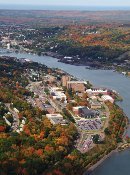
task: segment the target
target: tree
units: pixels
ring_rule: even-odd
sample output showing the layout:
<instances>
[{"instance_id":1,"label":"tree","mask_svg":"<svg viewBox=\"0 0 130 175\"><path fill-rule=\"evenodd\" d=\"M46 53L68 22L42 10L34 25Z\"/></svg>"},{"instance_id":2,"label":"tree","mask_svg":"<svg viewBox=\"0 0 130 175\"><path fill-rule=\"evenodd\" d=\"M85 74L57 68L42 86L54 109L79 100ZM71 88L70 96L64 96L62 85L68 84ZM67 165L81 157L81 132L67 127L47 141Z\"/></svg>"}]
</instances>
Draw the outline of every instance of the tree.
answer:
<instances>
[{"instance_id":1,"label":"tree","mask_svg":"<svg viewBox=\"0 0 130 175\"><path fill-rule=\"evenodd\" d=\"M111 132L107 127L106 129L105 127L104 132L106 135L110 135L111 133Z\"/></svg>"},{"instance_id":2,"label":"tree","mask_svg":"<svg viewBox=\"0 0 130 175\"><path fill-rule=\"evenodd\" d=\"M97 134L93 136L93 141L96 145L97 144L100 142L100 136Z\"/></svg>"}]
</instances>

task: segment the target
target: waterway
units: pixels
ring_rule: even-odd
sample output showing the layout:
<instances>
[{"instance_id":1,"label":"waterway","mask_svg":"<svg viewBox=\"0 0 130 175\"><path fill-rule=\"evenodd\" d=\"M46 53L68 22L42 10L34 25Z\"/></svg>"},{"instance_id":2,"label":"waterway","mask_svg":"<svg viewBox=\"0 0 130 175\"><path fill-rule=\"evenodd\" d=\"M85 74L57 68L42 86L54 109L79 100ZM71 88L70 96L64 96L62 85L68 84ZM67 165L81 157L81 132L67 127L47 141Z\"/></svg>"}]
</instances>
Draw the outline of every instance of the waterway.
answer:
<instances>
[{"instance_id":1,"label":"waterway","mask_svg":"<svg viewBox=\"0 0 130 175\"><path fill-rule=\"evenodd\" d=\"M130 78L122 75L117 72L114 72L110 70L89 70L84 67L86 66L78 66L70 65L58 62L59 61L55 58L50 57L46 56L40 56L23 53L6 53L1 55L14 56L18 58L27 58L34 61L45 64L49 67L54 68L59 68L80 79L90 81L94 86L99 87L105 87L113 89L120 93L120 94L123 98L123 101L118 103L119 106L123 109L125 113L128 117L130 120ZM95 170L92 174L93 175L129 175L130 173L130 149L124 151L119 153L115 153L107 159L97 168ZM127 134L130 135L130 130L128 130Z\"/></svg>"}]
</instances>

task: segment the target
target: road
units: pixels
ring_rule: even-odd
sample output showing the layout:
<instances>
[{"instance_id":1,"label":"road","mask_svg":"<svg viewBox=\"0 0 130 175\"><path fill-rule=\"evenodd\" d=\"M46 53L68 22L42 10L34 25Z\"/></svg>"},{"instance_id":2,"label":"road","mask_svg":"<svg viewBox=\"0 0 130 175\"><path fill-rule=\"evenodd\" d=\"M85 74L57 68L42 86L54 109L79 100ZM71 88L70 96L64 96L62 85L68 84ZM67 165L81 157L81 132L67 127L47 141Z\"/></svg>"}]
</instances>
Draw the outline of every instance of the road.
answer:
<instances>
[{"instance_id":1,"label":"road","mask_svg":"<svg viewBox=\"0 0 130 175\"><path fill-rule=\"evenodd\" d=\"M12 109L11 108L9 103L7 103L5 104L9 111L12 115L14 120L13 123L12 127L13 131L16 131L18 128L20 123L18 113L17 113Z\"/></svg>"}]
</instances>

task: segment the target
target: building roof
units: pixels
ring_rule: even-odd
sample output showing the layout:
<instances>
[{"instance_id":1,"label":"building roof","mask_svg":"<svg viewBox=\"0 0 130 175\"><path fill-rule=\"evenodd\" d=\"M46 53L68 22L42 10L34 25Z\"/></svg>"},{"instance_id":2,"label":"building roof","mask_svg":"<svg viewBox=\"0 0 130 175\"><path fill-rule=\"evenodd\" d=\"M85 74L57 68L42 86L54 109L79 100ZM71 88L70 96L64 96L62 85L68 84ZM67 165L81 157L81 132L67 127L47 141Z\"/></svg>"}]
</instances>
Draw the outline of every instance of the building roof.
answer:
<instances>
[{"instance_id":1,"label":"building roof","mask_svg":"<svg viewBox=\"0 0 130 175\"><path fill-rule=\"evenodd\" d=\"M114 100L111 96L107 95L103 95L102 98L102 99L107 100Z\"/></svg>"},{"instance_id":2,"label":"building roof","mask_svg":"<svg viewBox=\"0 0 130 175\"><path fill-rule=\"evenodd\" d=\"M46 116L50 121L52 124L66 124L67 122L68 121L64 120L62 115L58 113L59 114L46 114Z\"/></svg>"},{"instance_id":3,"label":"building roof","mask_svg":"<svg viewBox=\"0 0 130 175\"><path fill-rule=\"evenodd\" d=\"M86 117L94 117L99 114L97 111L92 110L88 109L90 108L84 107L79 109L81 113L81 116Z\"/></svg>"},{"instance_id":4,"label":"building roof","mask_svg":"<svg viewBox=\"0 0 130 175\"><path fill-rule=\"evenodd\" d=\"M80 84L86 84L86 82L84 81L67 81L68 84L72 83L75 84L73 83Z\"/></svg>"}]
</instances>

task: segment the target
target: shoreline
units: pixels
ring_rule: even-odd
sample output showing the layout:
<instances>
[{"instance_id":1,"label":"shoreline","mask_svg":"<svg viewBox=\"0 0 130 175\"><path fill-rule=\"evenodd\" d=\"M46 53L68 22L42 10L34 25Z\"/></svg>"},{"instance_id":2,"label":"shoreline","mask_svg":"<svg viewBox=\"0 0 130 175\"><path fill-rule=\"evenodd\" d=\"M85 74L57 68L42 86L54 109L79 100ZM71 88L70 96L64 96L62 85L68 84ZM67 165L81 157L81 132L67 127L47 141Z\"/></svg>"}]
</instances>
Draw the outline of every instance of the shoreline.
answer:
<instances>
[{"instance_id":1,"label":"shoreline","mask_svg":"<svg viewBox=\"0 0 130 175\"><path fill-rule=\"evenodd\" d=\"M113 150L102 158L96 163L86 170L83 174L84 175L92 175L90 174L94 172L94 170L95 170L100 166L101 166L102 163L109 158L114 154L117 153L130 149L130 144L129 147L127 147L122 150L118 150L118 148L117 148L114 150Z\"/></svg>"},{"instance_id":2,"label":"shoreline","mask_svg":"<svg viewBox=\"0 0 130 175\"><path fill-rule=\"evenodd\" d=\"M127 145L127 147L123 147L122 149L118 149L124 144L126 144L126 143L122 142L122 145L120 146L118 145L116 149L112 150L111 152L104 156L98 161L93 165L89 167L86 171L86 172L83 173L83 175L92 175L90 174L94 172L93 171L101 165L104 161L110 157L115 153L118 153L124 151L128 149L130 149L130 143L127 143ZM127 118L126 125L124 129L124 134L122 136L124 141L125 134L128 128L129 123L128 122L128 118L124 112L123 111L124 117L126 117Z\"/></svg>"},{"instance_id":3,"label":"shoreline","mask_svg":"<svg viewBox=\"0 0 130 175\"><path fill-rule=\"evenodd\" d=\"M96 162L98 163L96 163L89 168L87 169L89 170L85 170L87 171L82 174L85 175L90 174L99 166L108 158L114 153L119 152L118 147L117 145L117 148L114 150L113 150L109 153L103 157L98 161ZM128 123L126 123L125 132L127 129ZM123 113L125 117L129 118L126 116L127 115ZM123 151L129 148L130 147L126 148L123 150L121 151ZM68 72L63 71L66 73ZM120 105L119 108L121 108Z\"/></svg>"},{"instance_id":4,"label":"shoreline","mask_svg":"<svg viewBox=\"0 0 130 175\"><path fill-rule=\"evenodd\" d=\"M91 175L92 172L97 168L107 159L111 156L113 156L111 155L118 152L117 148L114 150L113 150L102 158L96 163L89 168L88 169L87 171L82 174L85 175Z\"/></svg>"},{"instance_id":5,"label":"shoreline","mask_svg":"<svg viewBox=\"0 0 130 175\"><path fill-rule=\"evenodd\" d=\"M64 58L64 56L53 52L46 52L40 54L40 55L37 53L32 51L28 52L30 51L21 51L13 49L12 49L8 51L8 50L4 48L0 48L1 49L6 50L7 53L11 52L20 53L32 54L32 55L34 54L38 56L49 56L53 58L56 58L58 61L59 62L66 64L77 66L84 66L87 68L85 69L94 70L110 70L115 72L122 73L122 72L117 70L117 68L113 65L109 66L105 65L103 65L100 63L93 63L95 62L91 63L90 62L86 63L79 63L73 62ZM95 64L101 64L96 66L94 66L92 65ZM126 75L126 77L130 77L128 76Z\"/></svg>"}]
</instances>

